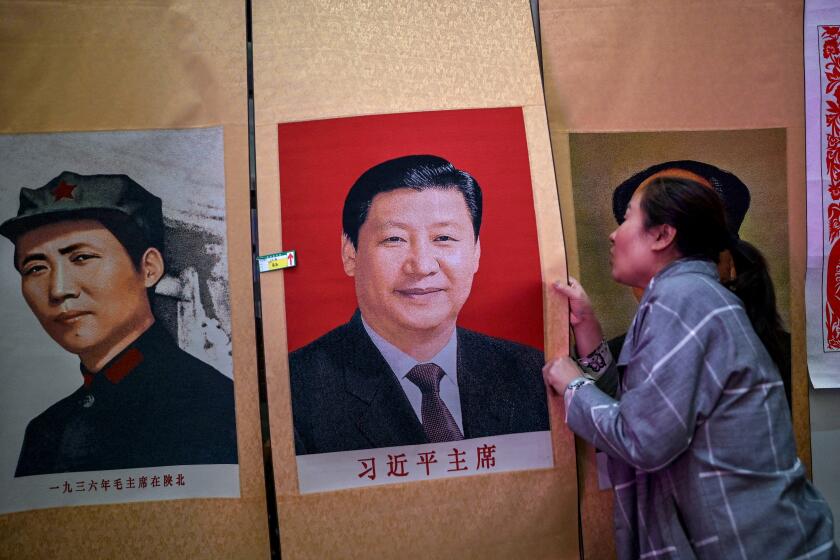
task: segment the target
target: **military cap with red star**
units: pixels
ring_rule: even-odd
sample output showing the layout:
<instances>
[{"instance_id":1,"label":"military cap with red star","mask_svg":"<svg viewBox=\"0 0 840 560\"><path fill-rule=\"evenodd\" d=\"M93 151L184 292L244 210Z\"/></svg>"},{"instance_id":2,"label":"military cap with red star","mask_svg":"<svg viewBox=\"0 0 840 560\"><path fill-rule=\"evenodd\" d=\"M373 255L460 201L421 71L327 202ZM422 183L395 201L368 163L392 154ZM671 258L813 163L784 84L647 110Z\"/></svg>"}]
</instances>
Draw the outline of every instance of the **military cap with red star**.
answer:
<instances>
[{"instance_id":1,"label":"military cap with red star","mask_svg":"<svg viewBox=\"0 0 840 560\"><path fill-rule=\"evenodd\" d=\"M152 246L162 248L164 231L161 199L150 193L126 175L81 175L66 170L38 189L21 188L17 216L7 220L0 225L0 233L14 242L20 234L37 227L56 221L78 219L96 219L98 213L117 212L129 218Z\"/></svg>"}]
</instances>

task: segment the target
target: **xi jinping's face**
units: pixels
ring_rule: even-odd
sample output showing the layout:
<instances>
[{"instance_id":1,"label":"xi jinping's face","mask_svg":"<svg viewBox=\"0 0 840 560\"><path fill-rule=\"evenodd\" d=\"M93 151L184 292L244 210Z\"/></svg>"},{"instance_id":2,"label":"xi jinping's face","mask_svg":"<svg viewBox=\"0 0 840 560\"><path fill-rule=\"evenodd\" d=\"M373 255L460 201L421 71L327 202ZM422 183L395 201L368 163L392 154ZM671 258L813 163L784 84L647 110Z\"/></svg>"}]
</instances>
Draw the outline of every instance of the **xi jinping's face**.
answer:
<instances>
[{"instance_id":1,"label":"xi jinping's face","mask_svg":"<svg viewBox=\"0 0 840 560\"><path fill-rule=\"evenodd\" d=\"M21 275L22 292L25 300L47 333L66 350L83 357L87 354L105 354L137 329L138 321L151 313L146 289L160 277L136 268L124 247L111 232L95 220L68 220L45 225L23 233L16 239L16 265Z\"/></svg>"},{"instance_id":2,"label":"xi jinping's face","mask_svg":"<svg viewBox=\"0 0 840 560\"><path fill-rule=\"evenodd\" d=\"M356 249L345 236L343 247L344 267L347 274L354 277L358 304L364 318L385 339L398 340L412 334L449 332L454 327L457 316L469 295L473 277L479 266L480 242L475 238L471 218L463 195L456 189L428 188L420 191L402 188L376 195L373 199L366 219L360 228Z\"/></svg>"}]
</instances>

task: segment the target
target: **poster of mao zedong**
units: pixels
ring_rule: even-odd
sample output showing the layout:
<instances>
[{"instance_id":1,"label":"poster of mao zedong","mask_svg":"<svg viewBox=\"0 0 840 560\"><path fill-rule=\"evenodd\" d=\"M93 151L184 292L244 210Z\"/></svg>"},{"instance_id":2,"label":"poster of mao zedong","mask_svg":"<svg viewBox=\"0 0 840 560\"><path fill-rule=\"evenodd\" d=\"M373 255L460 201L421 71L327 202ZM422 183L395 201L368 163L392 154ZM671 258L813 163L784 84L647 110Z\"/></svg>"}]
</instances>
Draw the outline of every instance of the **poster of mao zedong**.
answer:
<instances>
[{"instance_id":1,"label":"poster of mao zedong","mask_svg":"<svg viewBox=\"0 0 840 560\"><path fill-rule=\"evenodd\" d=\"M0 341L5 387L0 408L0 512L46 507L214 496L239 496L227 264L222 129L203 130L12 135L0 136L0 279L5 326Z\"/></svg>"},{"instance_id":2,"label":"poster of mao zedong","mask_svg":"<svg viewBox=\"0 0 840 560\"><path fill-rule=\"evenodd\" d=\"M541 368L544 362L541 276L528 153L521 108L394 114L303 122L278 125L283 248L297 250L298 267L284 271L293 420L300 489L305 492L552 466L549 423Z\"/></svg>"}]
</instances>

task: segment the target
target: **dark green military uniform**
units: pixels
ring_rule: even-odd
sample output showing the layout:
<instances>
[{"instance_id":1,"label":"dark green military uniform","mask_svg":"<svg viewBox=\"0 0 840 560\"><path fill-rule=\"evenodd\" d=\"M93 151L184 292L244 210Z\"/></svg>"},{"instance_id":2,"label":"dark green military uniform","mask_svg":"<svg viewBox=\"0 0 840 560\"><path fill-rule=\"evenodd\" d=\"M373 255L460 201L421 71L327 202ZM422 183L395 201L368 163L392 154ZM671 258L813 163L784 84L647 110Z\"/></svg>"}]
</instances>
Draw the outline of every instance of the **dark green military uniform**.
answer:
<instances>
[{"instance_id":1,"label":"dark green military uniform","mask_svg":"<svg viewBox=\"0 0 840 560\"><path fill-rule=\"evenodd\" d=\"M53 405L28 424L15 476L68 472L176 465L237 463L232 382L216 370L179 349L162 327L154 325L97 374L90 374L82 367L84 384L72 394Z\"/></svg>"}]
</instances>

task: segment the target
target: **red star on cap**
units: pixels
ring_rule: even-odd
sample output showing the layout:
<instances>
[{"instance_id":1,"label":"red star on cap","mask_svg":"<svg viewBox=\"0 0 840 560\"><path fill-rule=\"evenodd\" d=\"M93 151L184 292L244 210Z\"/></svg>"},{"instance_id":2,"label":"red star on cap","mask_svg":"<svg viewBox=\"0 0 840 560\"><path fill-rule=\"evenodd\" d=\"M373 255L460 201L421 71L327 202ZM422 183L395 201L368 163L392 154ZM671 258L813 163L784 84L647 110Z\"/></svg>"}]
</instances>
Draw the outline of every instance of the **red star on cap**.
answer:
<instances>
[{"instance_id":1,"label":"red star on cap","mask_svg":"<svg viewBox=\"0 0 840 560\"><path fill-rule=\"evenodd\" d=\"M72 194L77 185L67 183L63 180L61 180L58 185L53 192L54 201L58 201L65 198L72 199L74 198Z\"/></svg>"}]
</instances>

